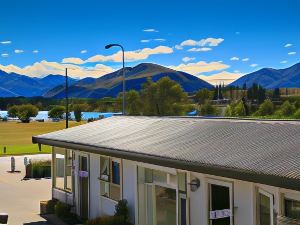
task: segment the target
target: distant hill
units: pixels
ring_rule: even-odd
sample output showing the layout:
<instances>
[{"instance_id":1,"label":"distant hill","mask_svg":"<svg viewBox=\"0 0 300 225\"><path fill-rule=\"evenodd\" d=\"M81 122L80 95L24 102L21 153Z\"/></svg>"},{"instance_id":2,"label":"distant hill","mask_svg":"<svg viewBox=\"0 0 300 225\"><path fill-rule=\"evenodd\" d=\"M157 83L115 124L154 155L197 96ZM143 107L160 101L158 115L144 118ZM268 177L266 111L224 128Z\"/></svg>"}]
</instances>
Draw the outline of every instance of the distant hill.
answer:
<instances>
[{"instance_id":1,"label":"distant hill","mask_svg":"<svg viewBox=\"0 0 300 225\"><path fill-rule=\"evenodd\" d=\"M46 92L55 87L59 85L64 84L65 80L65 77L60 75L49 75L45 77L41 78L34 78L23 75L21 75L14 73L7 73L0 70L0 97L13 97L22 96L26 97L41 96ZM69 78L69 82L72 84L77 80Z\"/></svg>"},{"instance_id":2,"label":"distant hill","mask_svg":"<svg viewBox=\"0 0 300 225\"><path fill-rule=\"evenodd\" d=\"M251 87L253 83L257 83L268 89L281 88L300 88L300 63L298 63L286 69L279 69L265 68L249 74L243 76L230 84L230 86L237 86L242 87L245 83L247 87Z\"/></svg>"},{"instance_id":3,"label":"distant hill","mask_svg":"<svg viewBox=\"0 0 300 225\"><path fill-rule=\"evenodd\" d=\"M211 89L214 87L205 81L202 80L195 76L191 75L187 73L176 71L156 64L148 63L143 63L133 67L129 67L125 68L126 74L126 90L134 89L139 91L142 87L142 84L146 82L149 77L154 81L156 81L163 77L167 76L171 79L179 83L183 89L187 92L194 92L200 89L205 88ZM112 73L102 76L99 78L85 78L76 82L69 87L69 97L86 98L93 98L112 97L116 97L122 90L122 70L119 70ZM59 86L52 89L44 94L44 97L55 98L63 98L65 95L65 90L63 86Z\"/></svg>"}]
</instances>

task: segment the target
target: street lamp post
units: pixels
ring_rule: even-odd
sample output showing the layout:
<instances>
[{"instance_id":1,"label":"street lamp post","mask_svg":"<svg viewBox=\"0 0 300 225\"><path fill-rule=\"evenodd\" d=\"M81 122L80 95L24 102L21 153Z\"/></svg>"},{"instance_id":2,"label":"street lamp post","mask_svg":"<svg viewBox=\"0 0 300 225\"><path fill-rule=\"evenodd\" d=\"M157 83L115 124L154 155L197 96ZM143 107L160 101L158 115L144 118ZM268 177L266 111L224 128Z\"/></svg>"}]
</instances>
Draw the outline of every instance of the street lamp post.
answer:
<instances>
[{"instance_id":1,"label":"street lamp post","mask_svg":"<svg viewBox=\"0 0 300 225\"><path fill-rule=\"evenodd\" d=\"M68 90L68 70L69 69L65 68L65 89L66 105L66 128L70 127L69 126L69 105Z\"/></svg>"},{"instance_id":2,"label":"street lamp post","mask_svg":"<svg viewBox=\"0 0 300 225\"><path fill-rule=\"evenodd\" d=\"M123 76L123 91L122 98L123 96L122 101L122 114L125 115L126 115L125 106L126 106L125 101L126 88L125 85L125 62L124 49L122 45L118 44L109 44L105 46L105 49L109 49L109 48L117 46L121 48L122 52L122 58L123 66L122 70Z\"/></svg>"}]
</instances>

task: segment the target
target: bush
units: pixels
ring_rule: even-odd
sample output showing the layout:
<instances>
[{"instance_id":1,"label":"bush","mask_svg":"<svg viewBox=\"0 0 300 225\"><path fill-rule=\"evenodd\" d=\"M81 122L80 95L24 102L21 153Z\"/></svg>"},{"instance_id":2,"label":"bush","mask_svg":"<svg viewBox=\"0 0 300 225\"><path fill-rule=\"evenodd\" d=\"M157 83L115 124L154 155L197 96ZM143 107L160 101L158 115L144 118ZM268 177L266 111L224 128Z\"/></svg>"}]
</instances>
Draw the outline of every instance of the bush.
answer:
<instances>
[{"instance_id":1,"label":"bush","mask_svg":"<svg viewBox=\"0 0 300 225\"><path fill-rule=\"evenodd\" d=\"M219 113L218 112L217 108L209 103L205 103L205 105L204 103L200 109L200 114L204 116L215 116Z\"/></svg>"},{"instance_id":2,"label":"bush","mask_svg":"<svg viewBox=\"0 0 300 225\"><path fill-rule=\"evenodd\" d=\"M31 174L32 178L40 178L51 177L51 161L49 160L40 160L38 161L32 161L31 166Z\"/></svg>"},{"instance_id":3,"label":"bush","mask_svg":"<svg viewBox=\"0 0 300 225\"><path fill-rule=\"evenodd\" d=\"M86 109L86 105L84 104L77 104L73 106L73 108L75 119L78 123L79 122L82 120L82 112Z\"/></svg>"},{"instance_id":4,"label":"bush","mask_svg":"<svg viewBox=\"0 0 300 225\"><path fill-rule=\"evenodd\" d=\"M85 222L85 225L129 225L129 223L124 222L123 218L115 216L105 216L103 217L97 217L99 218L89 220Z\"/></svg>"},{"instance_id":5,"label":"bush","mask_svg":"<svg viewBox=\"0 0 300 225\"><path fill-rule=\"evenodd\" d=\"M296 109L295 106L288 101L286 101L280 106L280 110L283 116L289 116L293 115Z\"/></svg>"},{"instance_id":6,"label":"bush","mask_svg":"<svg viewBox=\"0 0 300 225\"><path fill-rule=\"evenodd\" d=\"M55 106L48 112L48 116L51 118L58 118L62 119L63 117L64 112L65 114L65 107L61 106Z\"/></svg>"},{"instance_id":7,"label":"bush","mask_svg":"<svg viewBox=\"0 0 300 225\"><path fill-rule=\"evenodd\" d=\"M300 119L300 109L299 109L294 113L293 118L298 119Z\"/></svg>"},{"instance_id":8,"label":"bush","mask_svg":"<svg viewBox=\"0 0 300 225\"><path fill-rule=\"evenodd\" d=\"M8 116L13 118L17 117L18 107L17 105L14 105L8 108Z\"/></svg>"},{"instance_id":9,"label":"bush","mask_svg":"<svg viewBox=\"0 0 300 225\"><path fill-rule=\"evenodd\" d=\"M246 116L247 112L246 114L246 109L244 105L243 101L239 101L235 107L234 108L234 112L233 110L234 116L241 117Z\"/></svg>"},{"instance_id":10,"label":"bush","mask_svg":"<svg viewBox=\"0 0 300 225\"><path fill-rule=\"evenodd\" d=\"M36 106L29 104L25 104L27 105L21 105L16 108L18 108L17 113L18 114L16 114L19 119L23 122L24 122L28 123L30 121L30 117L34 117L37 116L38 112L38 108Z\"/></svg>"},{"instance_id":11,"label":"bush","mask_svg":"<svg viewBox=\"0 0 300 225\"><path fill-rule=\"evenodd\" d=\"M274 112L274 106L271 100L269 99L266 100L260 105L258 109L254 114L254 116L263 116L272 115Z\"/></svg>"},{"instance_id":12,"label":"bush","mask_svg":"<svg viewBox=\"0 0 300 225\"><path fill-rule=\"evenodd\" d=\"M123 218L123 221L126 222L127 222L129 218L129 214L128 203L126 199L125 199L118 201L118 203L115 207L115 216L118 217Z\"/></svg>"},{"instance_id":13,"label":"bush","mask_svg":"<svg viewBox=\"0 0 300 225\"><path fill-rule=\"evenodd\" d=\"M61 202L57 202L57 203L54 208L55 214L57 216L61 218L66 218L70 217L71 213L70 214L71 206L69 205Z\"/></svg>"}]
</instances>

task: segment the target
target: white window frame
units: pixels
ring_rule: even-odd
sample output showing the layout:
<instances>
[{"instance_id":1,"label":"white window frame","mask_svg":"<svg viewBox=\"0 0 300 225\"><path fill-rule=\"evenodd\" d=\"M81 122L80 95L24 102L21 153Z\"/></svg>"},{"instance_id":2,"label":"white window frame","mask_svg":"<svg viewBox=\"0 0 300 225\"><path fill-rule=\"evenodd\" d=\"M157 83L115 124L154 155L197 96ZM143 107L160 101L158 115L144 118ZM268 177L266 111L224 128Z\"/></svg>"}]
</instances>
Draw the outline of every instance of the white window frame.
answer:
<instances>
[{"instance_id":1,"label":"white window frame","mask_svg":"<svg viewBox=\"0 0 300 225\"><path fill-rule=\"evenodd\" d=\"M99 170L100 174L98 180L99 178L100 186L100 196L103 198L105 198L115 202L119 201L114 199L111 198L111 190L109 190L109 196L102 195L101 192L101 182L107 183L110 185L109 189L111 189L111 186L118 186L120 189L120 198L119 200L122 200L123 198L123 166L122 159L112 157L108 156L101 155L99 160L100 162L100 168ZM109 161L109 181L105 181L104 179L101 179L101 166L102 168L101 161L101 157L103 158L107 158ZM119 163L119 167L120 171L119 172L120 180L120 184L114 184L112 181L112 162L116 162Z\"/></svg>"},{"instance_id":2,"label":"white window frame","mask_svg":"<svg viewBox=\"0 0 300 225\"><path fill-rule=\"evenodd\" d=\"M260 188L258 188L257 195L257 201L256 205L257 211L257 224L260 225L260 214L259 209L260 211L259 204L259 194L260 194L264 195L270 199L270 213L271 219L270 217L271 223L271 225L274 225L274 195Z\"/></svg>"},{"instance_id":3,"label":"white window frame","mask_svg":"<svg viewBox=\"0 0 300 225\"><path fill-rule=\"evenodd\" d=\"M230 221L230 225L233 225L234 223L234 209L233 204L234 206L233 200L234 202L233 195L233 183L229 181L225 181L213 179L209 179L207 180L208 186L208 190L209 194L208 201L208 217L209 225L212 225L212 219L211 221L209 214L210 216L211 206L211 185L216 185L226 187L230 188L229 189L230 207L231 212Z\"/></svg>"}]
</instances>

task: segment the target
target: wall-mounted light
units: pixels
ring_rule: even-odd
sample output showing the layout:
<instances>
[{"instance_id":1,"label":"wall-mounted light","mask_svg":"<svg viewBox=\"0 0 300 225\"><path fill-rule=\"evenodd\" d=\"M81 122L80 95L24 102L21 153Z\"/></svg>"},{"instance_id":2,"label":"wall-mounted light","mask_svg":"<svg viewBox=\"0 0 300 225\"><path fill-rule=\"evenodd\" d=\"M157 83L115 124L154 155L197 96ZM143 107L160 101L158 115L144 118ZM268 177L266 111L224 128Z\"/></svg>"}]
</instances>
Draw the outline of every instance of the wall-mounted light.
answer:
<instances>
[{"instance_id":1,"label":"wall-mounted light","mask_svg":"<svg viewBox=\"0 0 300 225\"><path fill-rule=\"evenodd\" d=\"M192 182L188 183L190 186L190 190L193 192L197 191L197 190L200 186L200 180L197 178L194 179L190 181Z\"/></svg>"}]
</instances>

